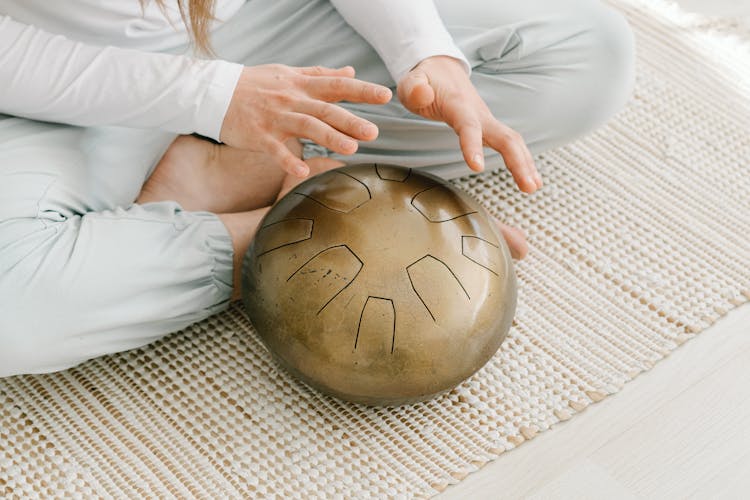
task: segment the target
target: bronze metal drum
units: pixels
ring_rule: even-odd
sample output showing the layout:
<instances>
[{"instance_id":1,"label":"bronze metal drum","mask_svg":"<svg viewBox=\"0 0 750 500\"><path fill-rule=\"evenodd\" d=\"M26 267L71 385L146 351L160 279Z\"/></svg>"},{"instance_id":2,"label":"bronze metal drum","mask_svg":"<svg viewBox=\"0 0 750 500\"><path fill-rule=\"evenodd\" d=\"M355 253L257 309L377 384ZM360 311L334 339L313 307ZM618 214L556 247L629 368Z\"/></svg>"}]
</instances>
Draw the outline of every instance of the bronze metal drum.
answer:
<instances>
[{"instance_id":1,"label":"bronze metal drum","mask_svg":"<svg viewBox=\"0 0 750 500\"><path fill-rule=\"evenodd\" d=\"M499 348L511 324L516 307L516 282L509 250L496 227L482 207L469 196L438 177L403 167L368 164L340 168L310 178L293 189L269 211L243 261L243 302L251 320L269 350L285 368L311 386L342 399L372 405L394 405L422 401L454 387L484 365Z\"/></svg>"}]
</instances>

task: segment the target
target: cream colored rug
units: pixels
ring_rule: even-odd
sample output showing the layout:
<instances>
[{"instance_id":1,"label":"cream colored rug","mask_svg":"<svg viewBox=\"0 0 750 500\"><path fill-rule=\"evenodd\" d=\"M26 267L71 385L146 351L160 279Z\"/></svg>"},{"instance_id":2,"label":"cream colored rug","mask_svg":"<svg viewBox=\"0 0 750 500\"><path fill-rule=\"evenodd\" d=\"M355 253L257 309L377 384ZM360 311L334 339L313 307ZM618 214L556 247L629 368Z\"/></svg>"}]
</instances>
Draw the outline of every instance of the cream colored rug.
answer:
<instances>
[{"instance_id":1,"label":"cream colored rug","mask_svg":"<svg viewBox=\"0 0 750 500\"><path fill-rule=\"evenodd\" d=\"M288 377L271 360L238 307L141 350L95 360L63 373L0 380L0 497L303 497L429 496L611 393L750 296L750 48L722 25L684 15L660 2L617 1L637 32L639 55L637 93L629 108L592 136L542 157L539 162L547 184L541 196L519 196L504 173L461 180L458 184L476 194L497 215L528 230L533 251L518 268L520 299L516 323L503 347L484 369L451 393L432 402L396 409L367 409L323 397Z\"/></svg>"}]
</instances>

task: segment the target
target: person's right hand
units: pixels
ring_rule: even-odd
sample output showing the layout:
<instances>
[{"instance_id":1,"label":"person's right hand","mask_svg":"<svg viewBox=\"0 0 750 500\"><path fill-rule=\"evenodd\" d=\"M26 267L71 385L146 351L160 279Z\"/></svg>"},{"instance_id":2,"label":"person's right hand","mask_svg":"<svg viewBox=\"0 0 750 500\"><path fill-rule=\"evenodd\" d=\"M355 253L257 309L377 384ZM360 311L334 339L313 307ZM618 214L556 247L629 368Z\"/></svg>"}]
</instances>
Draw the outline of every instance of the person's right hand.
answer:
<instances>
[{"instance_id":1,"label":"person's right hand","mask_svg":"<svg viewBox=\"0 0 750 500\"><path fill-rule=\"evenodd\" d=\"M308 165L289 150L283 143L289 138L307 138L339 154L354 154L358 148L358 140L374 140L378 134L377 126L332 103L343 101L374 104L384 104L390 101L392 93L387 87L354 79L354 69L350 67L335 69L320 67L298 68L275 64L250 67L244 69L236 88L223 122L220 140L230 146L268 153L277 160L285 171L299 177L306 177L309 173Z\"/></svg>"}]
</instances>

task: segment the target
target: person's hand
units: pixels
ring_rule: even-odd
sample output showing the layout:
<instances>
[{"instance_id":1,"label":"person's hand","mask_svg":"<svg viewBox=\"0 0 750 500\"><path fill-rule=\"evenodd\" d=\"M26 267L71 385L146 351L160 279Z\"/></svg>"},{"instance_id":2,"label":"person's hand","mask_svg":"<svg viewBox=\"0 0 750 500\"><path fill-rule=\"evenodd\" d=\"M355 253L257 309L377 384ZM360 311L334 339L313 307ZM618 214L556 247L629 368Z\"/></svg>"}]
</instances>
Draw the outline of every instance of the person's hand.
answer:
<instances>
[{"instance_id":1,"label":"person's hand","mask_svg":"<svg viewBox=\"0 0 750 500\"><path fill-rule=\"evenodd\" d=\"M335 69L319 67L296 68L282 65L265 65L244 68L222 125L220 140L230 146L268 153L277 160L285 171L299 177L306 177L309 173L309 166L283 144L290 138L307 138L335 152L342 154L354 154L358 148L358 140L374 140L378 134L378 128L372 123L359 117L332 103L343 101L376 104L384 104L390 101L392 93L387 87L354 79L354 69L350 67Z\"/></svg>"},{"instance_id":2,"label":"person's hand","mask_svg":"<svg viewBox=\"0 0 750 500\"><path fill-rule=\"evenodd\" d=\"M493 148L500 153L520 189L529 194L542 186L542 180L535 166L531 155L521 135L496 119L478 93L460 62L453 58L445 56L434 56L422 61L398 82L397 90L400 101L409 111L427 118L445 122L455 130L459 137L460 144L465 161L472 170L480 172L484 169L483 145Z\"/></svg>"},{"instance_id":3,"label":"person's hand","mask_svg":"<svg viewBox=\"0 0 750 500\"><path fill-rule=\"evenodd\" d=\"M327 171L341 167L346 164L342 162L328 157L313 157L306 160L305 161L310 170L310 175L317 175ZM304 180L292 174L287 174L282 181L282 184L279 192L276 198L276 203L283 198L283 197Z\"/></svg>"}]
</instances>

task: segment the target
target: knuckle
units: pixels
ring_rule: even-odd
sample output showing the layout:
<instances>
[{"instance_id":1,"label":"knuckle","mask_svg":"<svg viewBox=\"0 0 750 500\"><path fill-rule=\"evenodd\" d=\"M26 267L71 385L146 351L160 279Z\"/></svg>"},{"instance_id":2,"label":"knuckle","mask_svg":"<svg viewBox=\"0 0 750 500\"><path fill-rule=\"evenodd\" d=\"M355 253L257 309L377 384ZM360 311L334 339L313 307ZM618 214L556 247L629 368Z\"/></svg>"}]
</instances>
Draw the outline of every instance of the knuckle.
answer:
<instances>
[{"instance_id":1,"label":"knuckle","mask_svg":"<svg viewBox=\"0 0 750 500\"><path fill-rule=\"evenodd\" d=\"M281 158L281 162L284 167L288 169L292 168L296 165L297 161L295 157L284 150L279 152Z\"/></svg>"},{"instance_id":2,"label":"knuckle","mask_svg":"<svg viewBox=\"0 0 750 500\"><path fill-rule=\"evenodd\" d=\"M278 143L273 142L268 145L267 151L271 156L276 158L283 163L284 157L284 152L279 147Z\"/></svg>"},{"instance_id":3,"label":"knuckle","mask_svg":"<svg viewBox=\"0 0 750 500\"><path fill-rule=\"evenodd\" d=\"M301 130L308 132L314 129L316 121L312 116L308 115L301 115L299 119L299 126Z\"/></svg>"},{"instance_id":4,"label":"knuckle","mask_svg":"<svg viewBox=\"0 0 750 500\"><path fill-rule=\"evenodd\" d=\"M364 127L368 126L368 122L362 120L355 117L351 117L347 122L347 130L359 130Z\"/></svg>"},{"instance_id":5,"label":"knuckle","mask_svg":"<svg viewBox=\"0 0 750 500\"><path fill-rule=\"evenodd\" d=\"M329 87L333 92L340 93L345 87L345 81L341 78L334 78L330 80Z\"/></svg>"},{"instance_id":6,"label":"knuckle","mask_svg":"<svg viewBox=\"0 0 750 500\"><path fill-rule=\"evenodd\" d=\"M325 134L325 138L326 144L331 145L336 145L338 137L336 133L330 131L326 133Z\"/></svg>"},{"instance_id":7,"label":"knuckle","mask_svg":"<svg viewBox=\"0 0 750 500\"><path fill-rule=\"evenodd\" d=\"M456 128L459 133L470 133L473 131L481 130L481 125L479 121L474 118L469 118L471 119L466 119L462 121L457 124Z\"/></svg>"},{"instance_id":8,"label":"knuckle","mask_svg":"<svg viewBox=\"0 0 750 500\"><path fill-rule=\"evenodd\" d=\"M287 67L280 65L274 64L269 67L272 75L275 80L280 82L287 81L295 77L294 73L290 73Z\"/></svg>"},{"instance_id":9,"label":"knuckle","mask_svg":"<svg viewBox=\"0 0 750 500\"><path fill-rule=\"evenodd\" d=\"M377 100L381 99L380 98L380 87L378 86L365 84L361 91L363 101L364 100L372 99Z\"/></svg>"},{"instance_id":10,"label":"knuckle","mask_svg":"<svg viewBox=\"0 0 750 500\"><path fill-rule=\"evenodd\" d=\"M501 128L497 133L498 138L501 143L508 145L515 142L516 137L514 136L515 132L508 128Z\"/></svg>"},{"instance_id":11,"label":"knuckle","mask_svg":"<svg viewBox=\"0 0 750 500\"><path fill-rule=\"evenodd\" d=\"M282 106L286 107L290 105L292 101L292 96L285 92L273 92L270 99L274 104L278 106ZM269 102L267 101L264 103L266 107L271 107Z\"/></svg>"},{"instance_id":12,"label":"knuckle","mask_svg":"<svg viewBox=\"0 0 750 500\"><path fill-rule=\"evenodd\" d=\"M334 115L334 110L332 106L326 103L321 103L318 113L319 119L326 122L330 122Z\"/></svg>"},{"instance_id":13,"label":"knuckle","mask_svg":"<svg viewBox=\"0 0 750 500\"><path fill-rule=\"evenodd\" d=\"M520 133L510 128L508 133L512 141L517 142L518 142L522 141L522 137Z\"/></svg>"},{"instance_id":14,"label":"knuckle","mask_svg":"<svg viewBox=\"0 0 750 500\"><path fill-rule=\"evenodd\" d=\"M272 135L268 135L264 137L262 143L265 150L270 153L274 155L279 155L281 152L280 143L275 140Z\"/></svg>"},{"instance_id":15,"label":"knuckle","mask_svg":"<svg viewBox=\"0 0 750 500\"><path fill-rule=\"evenodd\" d=\"M283 78L291 85L297 87L304 87L311 77L304 74L294 72L287 75Z\"/></svg>"}]
</instances>

